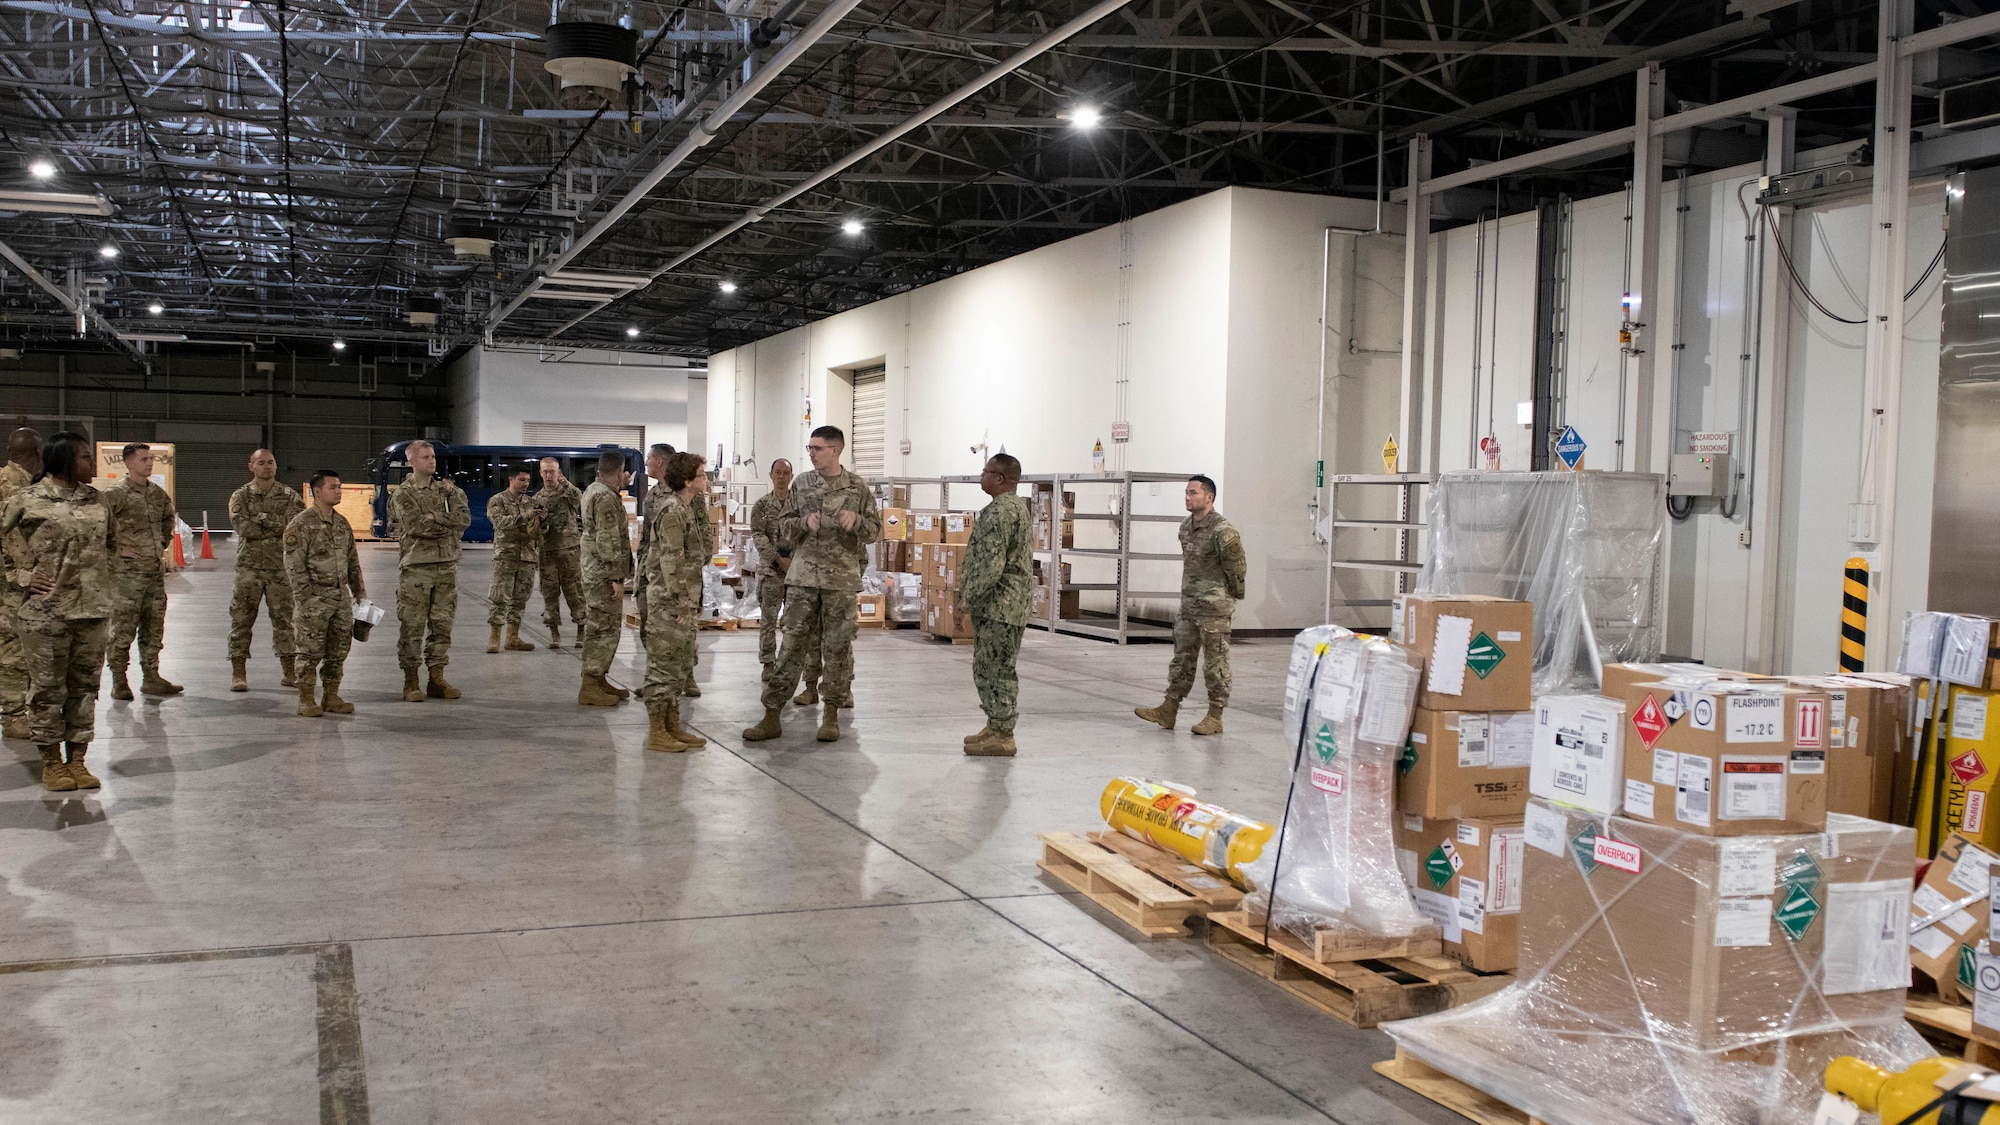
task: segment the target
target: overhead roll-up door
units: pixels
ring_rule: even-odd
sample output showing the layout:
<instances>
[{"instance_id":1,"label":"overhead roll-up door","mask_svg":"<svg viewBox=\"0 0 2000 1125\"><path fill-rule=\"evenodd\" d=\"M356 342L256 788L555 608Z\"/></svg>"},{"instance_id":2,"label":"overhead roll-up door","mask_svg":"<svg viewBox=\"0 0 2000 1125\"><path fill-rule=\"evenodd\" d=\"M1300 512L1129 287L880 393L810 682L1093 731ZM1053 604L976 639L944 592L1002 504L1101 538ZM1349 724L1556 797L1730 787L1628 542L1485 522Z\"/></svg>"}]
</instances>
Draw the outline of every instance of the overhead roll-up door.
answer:
<instances>
[{"instance_id":1,"label":"overhead roll-up door","mask_svg":"<svg viewBox=\"0 0 2000 1125\"><path fill-rule=\"evenodd\" d=\"M608 444L645 450L645 428L643 424L562 423L523 421L523 440L524 445L572 448L588 448Z\"/></svg>"},{"instance_id":2,"label":"overhead roll-up door","mask_svg":"<svg viewBox=\"0 0 2000 1125\"><path fill-rule=\"evenodd\" d=\"M883 366L856 370L853 375L853 422L851 438L852 464L854 471L864 477L880 476L885 474L886 410L886 375Z\"/></svg>"}]
</instances>

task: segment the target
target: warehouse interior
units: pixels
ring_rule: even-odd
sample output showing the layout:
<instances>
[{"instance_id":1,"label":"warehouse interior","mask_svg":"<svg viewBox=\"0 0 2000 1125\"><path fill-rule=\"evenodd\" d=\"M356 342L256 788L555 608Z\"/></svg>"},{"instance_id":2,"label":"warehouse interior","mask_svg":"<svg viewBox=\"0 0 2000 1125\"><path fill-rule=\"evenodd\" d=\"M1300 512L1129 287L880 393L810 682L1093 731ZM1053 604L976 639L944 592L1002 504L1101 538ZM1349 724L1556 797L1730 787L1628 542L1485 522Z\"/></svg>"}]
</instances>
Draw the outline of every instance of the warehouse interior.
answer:
<instances>
[{"instance_id":1,"label":"warehouse interior","mask_svg":"<svg viewBox=\"0 0 2000 1125\"><path fill-rule=\"evenodd\" d=\"M1330 1121L1346 1125L1712 1125L2000 1121L2000 821L1986 806L2000 776L1999 385L2000 11L1982 0L1067 0L1037 7L998 0L479 0L0 0L0 457L0 778L0 1122L1031 1121ZM311 519L346 522L330 572L341 663L305 672ZM524 570L512 505L540 505L575 485L582 515L560 515L588 597L562 602L553 530ZM265 450L295 505L262 530L244 506ZM418 532L425 488L464 523ZM166 497L136 550L130 497ZM41 460L71 433L90 473ZM267 569L294 605L244 595Z\"/></svg>"}]
</instances>

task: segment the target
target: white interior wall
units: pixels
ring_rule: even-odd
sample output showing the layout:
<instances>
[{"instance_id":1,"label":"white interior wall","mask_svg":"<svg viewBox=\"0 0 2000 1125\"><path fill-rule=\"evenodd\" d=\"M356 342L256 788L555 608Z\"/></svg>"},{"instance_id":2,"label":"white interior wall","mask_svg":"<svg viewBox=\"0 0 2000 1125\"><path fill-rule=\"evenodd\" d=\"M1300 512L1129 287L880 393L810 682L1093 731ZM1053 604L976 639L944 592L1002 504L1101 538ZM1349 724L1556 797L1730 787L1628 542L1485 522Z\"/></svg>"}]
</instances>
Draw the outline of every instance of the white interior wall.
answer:
<instances>
[{"instance_id":1,"label":"white interior wall","mask_svg":"<svg viewBox=\"0 0 2000 1125\"><path fill-rule=\"evenodd\" d=\"M1312 498L1322 227L1371 225L1373 202L1228 188L710 357L710 430L738 471L763 475L772 457L803 458L806 396L828 404L841 369L872 360L887 366L889 472L912 477L976 474L983 460L975 445L1014 453L1032 473L1091 471L1093 444L1104 441L1108 467L1167 473L1205 472L1219 482L1221 508L1245 533L1251 561L1250 597L1237 616L1238 628L1292 628L1318 621L1324 573L1305 504ZM1376 238L1362 255L1358 323L1376 341L1396 341L1400 331L1399 240ZM1343 382L1358 384L1329 415L1368 432L1393 430L1396 395L1394 358L1360 356L1345 365ZM1177 513L1179 489L1171 483L1139 488L1134 511ZM1131 576L1137 589L1177 587L1175 568L1141 563ZM1122 449L1111 441L1122 375L1131 440ZM1172 551L1171 525L1158 525L1135 544L1138 550ZM1079 524L1078 547L1109 546L1106 527ZM1079 486L1079 510L1103 511L1108 491ZM1077 581L1103 580L1105 564L1076 559ZM1171 602L1141 604L1144 616L1168 617ZM1335 279L1330 306L1343 307L1345 275ZM978 496L967 486L953 491L955 507Z\"/></svg>"},{"instance_id":2,"label":"white interior wall","mask_svg":"<svg viewBox=\"0 0 2000 1125\"><path fill-rule=\"evenodd\" d=\"M600 350L514 348L476 346L454 363L449 373L453 405L453 441L458 444L520 444L524 421L645 425L647 443L666 442L683 449L703 449L707 440L707 383L702 368L670 357Z\"/></svg>"}]
</instances>

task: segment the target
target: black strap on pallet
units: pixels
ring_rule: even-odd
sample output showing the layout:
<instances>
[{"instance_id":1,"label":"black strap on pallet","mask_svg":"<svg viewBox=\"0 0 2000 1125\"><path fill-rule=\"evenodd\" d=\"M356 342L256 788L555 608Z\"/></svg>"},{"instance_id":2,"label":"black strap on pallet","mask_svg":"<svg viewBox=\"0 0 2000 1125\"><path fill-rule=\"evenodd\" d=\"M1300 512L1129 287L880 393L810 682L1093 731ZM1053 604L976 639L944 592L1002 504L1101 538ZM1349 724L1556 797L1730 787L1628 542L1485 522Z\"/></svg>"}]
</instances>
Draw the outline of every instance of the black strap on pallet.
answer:
<instances>
[{"instance_id":1,"label":"black strap on pallet","mask_svg":"<svg viewBox=\"0 0 2000 1125\"><path fill-rule=\"evenodd\" d=\"M1318 676L1325 658L1325 652L1317 652L1311 672L1300 702L1300 725L1295 744L1295 753L1275 852L1263 934L1264 945L1268 948L1271 944L1270 931L1277 904L1278 884L1293 798L1296 789L1297 771L1302 761L1313 708L1313 696Z\"/></svg>"}]
</instances>

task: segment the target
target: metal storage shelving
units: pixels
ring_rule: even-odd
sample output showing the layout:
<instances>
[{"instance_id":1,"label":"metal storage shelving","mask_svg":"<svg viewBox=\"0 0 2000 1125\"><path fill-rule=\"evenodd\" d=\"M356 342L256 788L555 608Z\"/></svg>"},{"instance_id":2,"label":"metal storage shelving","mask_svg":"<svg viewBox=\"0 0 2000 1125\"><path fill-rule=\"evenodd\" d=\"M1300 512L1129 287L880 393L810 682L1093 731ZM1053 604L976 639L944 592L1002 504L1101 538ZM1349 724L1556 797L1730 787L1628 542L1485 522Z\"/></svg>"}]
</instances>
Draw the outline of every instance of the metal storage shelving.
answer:
<instances>
[{"instance_id":1,"label":"metal storage shelving","mask_svg":"<svg viewBox=\"0 0 2000 1125\"><path fill-rule=\"evenodd\" d=\"M1333 607L1378 608L1393 606L1394 598L1333 599L1333 572L1340 569L1394 573L1394 593L1408 594L1413 577L1424 565L1415 540L1425 529L1417 490L1436 482L1433 474L1401 473L1393 474L1335 474L1329 482L1327 534L1326 611L1331 622ZM1339 553L1339 530L1396 531L1394 557L1342 557ZM1384 488L1395 489L1396 518L1345 518L1341 515L1342 489L1346 489L1349 497Z\"/></svg>"},{"instance_id":2,"label":"metal storage shelving","mask_svg":"<svg viewBox=\"0 0 2000 1125\"><path fill-rule=\"evenodd\" d=\"M1137 641L1170 641L1172 628L1132 620L1133 602L1145 598L1178 599L1180 590L1140 590L1130 588L1132 562L1180 563L1181 553L1134 550L1134 526L1149 523L1180 524L1185 513L1136 513L1132 511L1133 485L1161 483L1184 484L1187 474L1135 472L1024 475L1021 482L1049 501L1040 507L1050 524L1047 537L1049 548L1036 549L1033 554L1045 560L1050 593L1045 616L1029 622L1039 628L1125 644ZM1074 521L1110 524L1116 544L1112 547L1063 548L1061 541L1060 495L1064 492L1106 486L1114 491L1105 503L1108 511L1077 511L1070 514ZM950 487L958 485L977 489L977 476L870 478L869 483L880 495L892 486L938 487L938 508L950 510ZM1115 611L1092 618L1066 619L1060 616L1062 594L1068 590L1112 593ZM1116 560L1114 582L1062 582L1062 563L1065 558ZM912 500L912 507L928 507Z\"/></svg>"}]
</instances>

